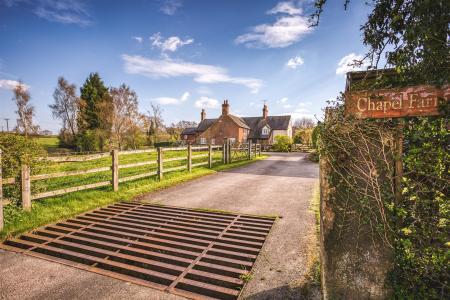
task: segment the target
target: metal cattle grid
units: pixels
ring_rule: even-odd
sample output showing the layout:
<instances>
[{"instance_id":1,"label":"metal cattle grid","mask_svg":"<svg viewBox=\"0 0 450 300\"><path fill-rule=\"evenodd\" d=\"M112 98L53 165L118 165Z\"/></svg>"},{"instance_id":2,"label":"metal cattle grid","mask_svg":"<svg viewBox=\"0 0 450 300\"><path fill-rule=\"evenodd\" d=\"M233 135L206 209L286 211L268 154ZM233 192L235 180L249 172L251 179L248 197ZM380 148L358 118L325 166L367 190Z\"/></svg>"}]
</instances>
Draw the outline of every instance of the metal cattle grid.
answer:
<instances>
[{"instance_id":1,"label":"metal cattle grid","mask_svg":"<svg viewBox=\"0 0 450 300\"><path fill-rule=\"evenodd\" d=\"M57 262L109 276L193 299L237 299L244 285L246 276L251 270L259 253L274 222L274 218L261 217L205 211L177 207L121 202L110 206L82 214L74 218L36 229L17 238L7 240L0 247L6 249Z\"/></svg>"}]
</instances>

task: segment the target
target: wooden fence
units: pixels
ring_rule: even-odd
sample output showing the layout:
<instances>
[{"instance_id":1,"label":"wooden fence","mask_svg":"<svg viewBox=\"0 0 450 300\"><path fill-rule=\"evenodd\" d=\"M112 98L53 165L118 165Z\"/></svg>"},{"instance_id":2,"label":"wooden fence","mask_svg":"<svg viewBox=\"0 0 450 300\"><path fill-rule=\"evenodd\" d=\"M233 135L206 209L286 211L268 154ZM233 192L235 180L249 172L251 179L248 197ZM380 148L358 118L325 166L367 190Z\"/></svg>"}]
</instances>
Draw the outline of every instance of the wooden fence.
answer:
<instances>
[{"instance_id":1,"label":"wooden fence","mask_svg":"<svg viewBox=\"0 0 450 300\"><path fill-rule=\"evenodd\" d=\"M176 147L139 150L122 151L114 150L109 153L101 153L85 155L81 156L77 155L50 157L44 159L53 163L76 162L82 162L100 159L111 156L111 166L101 167L82 170L58 172L47 174L41 174L31 175L30 167L26 165L21 165L21 170L20 179L10 178L2 179L1 149L0 152L0 232L3 227L3 205L5 201L3 197L3 185L20 184L22 208L25 210L31 210L31 201L54 196L111 185L114 191L119 191L119 183L155 176L162 181L165 173L183 170L187 170L191 172L193 168L201 166L206 166L210 168L216 163L228 164L236 160L251 159L261 153L261 145L249 143L245 144L232 144L228 141L223 145L215 145ZM111 171L111 180L102 181L33 194L31 188L32 182L42 180L66 177L70 177L103 172ZM127 155L157 152L157 160L142 161L128 164L119 164L119 155ZM147 172L121 178L119 170L135 168L152 165L157 167L155 171ZM165 153L169 151L186 151L188 155L177 157L165 158ZM186 160L186 164L173 167L166 167L164 163L179 161ZM214 159L214 151L222 151L221 160ZM197 160L201 158L207 158L208 161L193 163L193 160ZM207 154L195 154L196 151L207 151ZM241 154L239 157L235 154L238 152Z\"/></svg>"}]
</instances>

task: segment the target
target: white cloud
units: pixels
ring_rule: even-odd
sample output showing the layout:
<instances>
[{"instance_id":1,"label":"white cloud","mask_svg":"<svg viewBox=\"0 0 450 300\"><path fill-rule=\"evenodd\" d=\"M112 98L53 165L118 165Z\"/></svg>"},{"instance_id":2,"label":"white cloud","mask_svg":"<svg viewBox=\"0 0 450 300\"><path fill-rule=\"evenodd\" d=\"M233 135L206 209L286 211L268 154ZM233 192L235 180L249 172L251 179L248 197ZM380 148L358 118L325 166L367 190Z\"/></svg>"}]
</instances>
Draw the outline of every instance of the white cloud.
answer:
<instances>
[{"instance_id":1,"label":"white cloud","mask_svg":"<svg viewBox=\"0 0 450 300\"><path fill-rule=\"evenodd\" d=\"M347 72L365 70L369 66L369 62L367 61L363 61L361 65L355 65L355 62L363 60L364 57L361 55L357 55L354 53L350 53L342 58L339 62L338 64L338 68L336 70L336 74L339 75L343 75L345 76Z\"/></svg>"},{"instance_id":2,"label":"white cloud","mask_svg":"<svg viewBox=\"0 0 450 300\"><path fill-rule=\"evenodd\" d=\"M287 99L289 98L285 97L281 99L280 98L279 103L285 103L289 100Z\"/></svg>"},{"instance_id":3,"label":"white cloud","mask_svg":"<svg viewBox=\"0 0 450 300\"><path fill-rule=\"evenodd\" d=\"M189 39L183 40L176 36L172 36L166 39L164 39L161 35L159 31L158 33L154 34L150 37L150 41L152 41L152 46L158 48L163 52L170 51L170 52L174 52L179 48L183 46L188 45L194 42L194 40L193 39Z\"/></svg>"},{"instance_id":4,"label":"white cloud","mask_svg":"<svg viewBox=\"0 0 450 300\"><path fill-rule=\"evenodd\" d=\"M313 30L310 24L309 17L302 15L302 10L294 5L293 2L280 2L272 9L268 11L268 14L284 14L277 19L275 23L271 24L261 24L252 28L250 32L239 36L235 39L235 43L239 44L243 44L247 47L268 48L282 48L287 47L297 42L307 34Z\"/></svg>"},{"instance_id":5,"label":"white cloud","mask_svg":"<svg viewBox=\"0 0 450 300\"><path fill-rule=\"evenodd\" d=\"M51 22L55 22L65 24L75 24L83 27L91 25L93 22L86 8L86 6L83 0L36 0L32 1L24 0L6 0L4 2L7 7L11 7L17 4L26 3L38 17L45 19Z\"/></svg>"},{"instance_id":6,"label":"white cloud","mask_svg":"<svg viewBox=\"0 0 450 300\"><path fill-rule=\"evenodd\" d=\"M188 92L184 92L181 96L180 98L168 97L159 97L153 99L162 105L177 105L188 100L190 96L190 93Z\"/></svg>"},{"instance_id":7,"label":"white cloud","mask_svg":"<svg viewBox=\"0 0 450 300\"><path fill-rule=\"evenodd\" d=\"M273 8L266 13L270 14L274 14L283 13L291 15L298 15L302 13L302 9L296 6L293 2L289 1L285 1L287 2L280 2Z\"/></svg>"},{"instance_id":8,"label":"white cloud","mask_svg":"<svg viewBox=\"0 0 450 300\"><path fill-rule=\"evenodd\" d=\"M304 60L299 56L295 56L297 57L290 58L286 64L286 67L293 69L295 69L300 66L304 64Z\"/></svg>"},{"instance_id":9,"label":"white cloud","mask_svg":"<svg viewBox=\"0 0 450 300\"><path fill-rule=\"evenodd\" d=\"M179 8L182 7L182 2L179 0L165 0L162 2L164 2L160 9L164 14L172 16L173 15L174 15Z\"/></svg>"},{"instance_id":10,"label":"white cloud","mask_svg":"<svg viewBox=\"0 0 450 300\"><path fill-rule=\"evenodd\" d=\"M130 74L138 74L152 78L167 78L185 76L193 77L194 81L207 84L220 83L229 83L241 85L248 87L252 93L257 93L262 85L262 81L256 78L242 77L233 77L228 74L227 70L221 67L211 65L199 64L183 61L177 61L169 59L154 60L135 55L135 56L125 54L121 56L125 63L124 67L126 72Z\"/></svg>"},{"instance_id":11,"label":"white cloud","mask_svg":"<svg viewBox=\"0 0 450 300\"><path fill-rule=\"evenodd\" d=\"M153 99L160 103L158 104L165 105L170 105L179 104L179 100L177 98L167 97L158 97Z\"/></svg>"},{"instance_id":12,"label":"white cloud","mask_svg":"<svg viewBox=\"0 0 450 300\"><path fill-rule=\"evenodd\" d=\"M293 120L301 119L302 118L307 117L305 118L310 118L314 120L315 120L315 116L309 110L305 108L298 108L289 114L291 115Z\"/></svg>"},{"instance_id":13,"label":"white cloud","mask_svg":"<svg viewBox=\"0 0 450 300\"><path fill-rule=\"evenodd\" d=\"M195 101L195 107L200 108L212 108L210 109L217 108L219 105L219 101L215 99L209 97L203 96L201 96L199 100Z\"/></svg>"},{"instance_id":14,"label":"white cloud","mask_svg":"<svg viewBox=\"0 0 450 300\"><path fill-rule=\"evenodd\" d=\"M139 36L133 36L135 37L131 37L139 43L142 43L143 42L143 38Z\"/></svg>"},{"instance_id":15,"label":"white cloud","mask_svg":"<svg viewBox=\"0 0 450 300\"><path fill-rule=\"evenodd\" d=\"M14 90L18 85L22 84L22 85L26 91L27 90L31 87L30 86L15 80L0 79L0 88L10 90Z\"/></svg>"},{"instance_id":16,"label":"white cloud","mask_svg":"<svg viewBox=\"0 0 450 300\"><path fill-rule=\"evenodd\" d=\"M65 24L75 24L83 27L91 25L93 22L86 8L86 6L83 0L4 0L2 3L9 7L23 3L27 4L38 17L54 22Z\"/></svg>"},{"instance_id":17,"label":"white cloud","mask_svg":"<svg viewBox=\"0 0 450 300\"><path fill-rule=\"evenodd\" d=\"M290 104L286 104L282 106L284 107L283 108L287 109L292 108L292 105Z\"/></svg>"},{"instance_id":18,"label":"white cloud","mask_svg":"<svg viewBox=\"0 0 450 300\"><path fill-rule=\"evenodd\" d=\"M187 101L190 96L190 93L189 92L185 92L185 94L184 92L180 99L181 102L183 102Z\"/></svg>"}]
</instances>

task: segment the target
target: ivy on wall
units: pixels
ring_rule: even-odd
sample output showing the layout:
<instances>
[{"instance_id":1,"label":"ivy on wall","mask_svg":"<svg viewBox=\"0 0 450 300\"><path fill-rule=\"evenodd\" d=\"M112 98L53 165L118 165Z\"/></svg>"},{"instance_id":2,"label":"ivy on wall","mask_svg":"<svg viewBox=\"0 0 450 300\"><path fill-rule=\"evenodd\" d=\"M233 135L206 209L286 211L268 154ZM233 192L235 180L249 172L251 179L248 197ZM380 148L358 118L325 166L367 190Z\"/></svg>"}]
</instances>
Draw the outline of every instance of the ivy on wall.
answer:
<instances>
[{"instance_id":1,"label":"ivy on wall","mask_svg":"<svg viewBox=\"0 0 450 300\"><path fill-rule=\"evenodd\" d=\"M396 124L397 120L360 120L344 117L343 101L338 102L328 111L326 122L320 124L318 147L322 159L326 159L333 171L329 177L330 192L336 214L335 223L341 232L341 236L354 235L357 239L361 233L368 235L373 239L379 239L393 251L393 266L389 272L386 284L392 291L394 297L398 299L443 299L450 294L450 220L450 172L449 167L450 159L449 102L441 108L443 116L435 117L409 118L405 120L403 132L404 138L402 193L402 200L399 204L394 202L394 185L393 160L395 156L393 145ZM360 226L354 227L355 219ZM359 232L362 227L365 231Z\"/></svg>"}]
</instances>

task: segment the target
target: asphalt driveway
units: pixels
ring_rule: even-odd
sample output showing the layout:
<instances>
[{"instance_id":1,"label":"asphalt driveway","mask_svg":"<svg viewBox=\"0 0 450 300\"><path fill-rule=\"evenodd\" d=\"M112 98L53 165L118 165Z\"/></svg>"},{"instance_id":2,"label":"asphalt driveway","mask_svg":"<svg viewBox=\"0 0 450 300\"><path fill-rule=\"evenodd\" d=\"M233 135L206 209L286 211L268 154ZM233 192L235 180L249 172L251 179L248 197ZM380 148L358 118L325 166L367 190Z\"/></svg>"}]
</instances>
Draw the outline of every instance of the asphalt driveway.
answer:
<instances>
[{"instance_id":1,"label":"asphalt driveway","mask_svg":"<svg viewBox=\"0 0 450 300\"><path fill-rule=\"evenodd\" d=\"M307 161L304 154L296 153L282 154L274 153L268 159L240 168L205 177L141 197L140 201L186 207L216 209L248 214L269 215L280 216L273 228L253 270L253 277L247 285L242 296L247 299L300 299L298 286L307 272L308 256L312 244L316 243L315 236L315 219L310 207L311 196L318 183L318 165ZM0 299L154 299L182 299L178 297L104 276L55 263L11 252L0 252Z\"/></svg>"}]
</instances>

